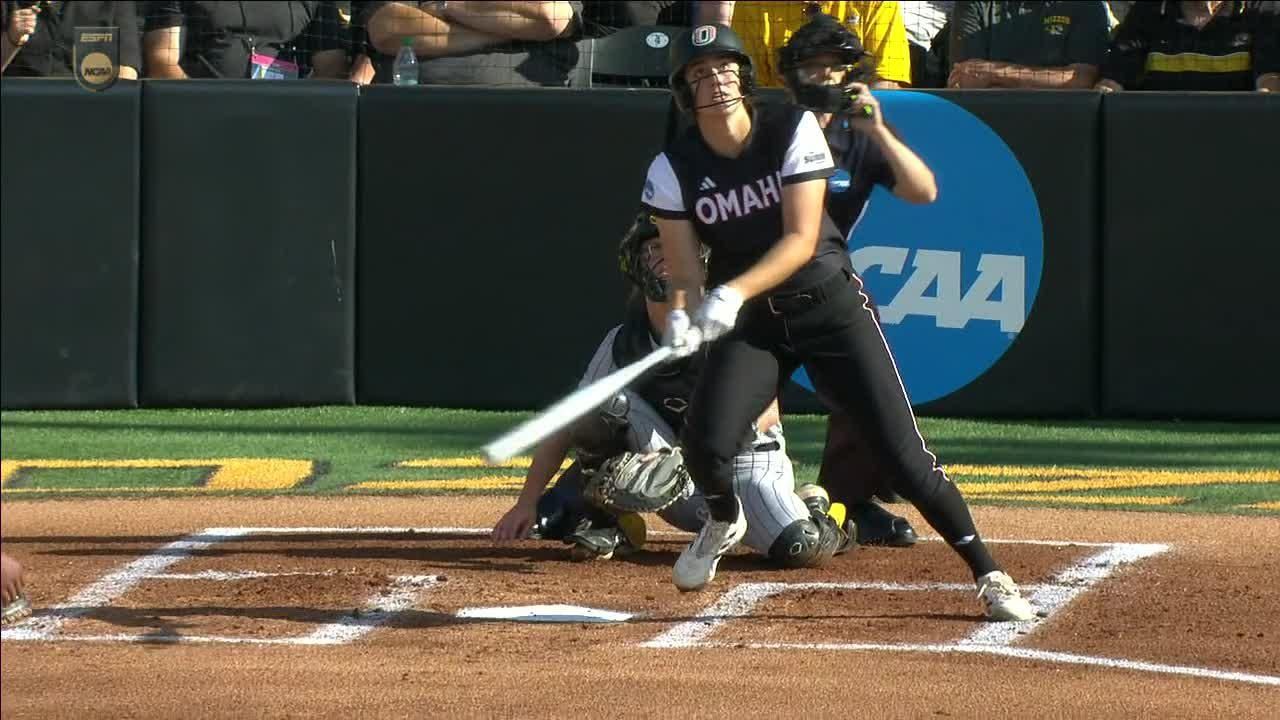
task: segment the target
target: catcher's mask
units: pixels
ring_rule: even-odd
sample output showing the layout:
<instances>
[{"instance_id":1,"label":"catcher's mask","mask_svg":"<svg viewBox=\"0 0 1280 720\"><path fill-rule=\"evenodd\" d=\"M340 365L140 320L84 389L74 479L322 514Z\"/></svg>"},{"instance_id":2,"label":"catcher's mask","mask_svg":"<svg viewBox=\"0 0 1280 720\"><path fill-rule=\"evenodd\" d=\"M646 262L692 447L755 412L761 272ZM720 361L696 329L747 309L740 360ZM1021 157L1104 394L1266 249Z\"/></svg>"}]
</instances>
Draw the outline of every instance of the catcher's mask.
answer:
<instances>
[{"instance_id":1,"label":"catcher's mask","mask_svg":"<svg viewBox=\"0 0 1280 720\"><path fill-rule=\"evenodd\" d=\"M684 113L744 100L755 91L756 78L752 62L739 36L730 27L712 24L694 27L682 33L678 40L671 44L669 84L679 109ZM738 62L739 96L701 106L696 106L696 88L685 78L685 71L692 62L707 57L726 57Z\"/></svg>"},{"instance_id":2,"label":"catcher's mask","mask_svg":"<svg viewBox=\"0 0 1280 720\"><path fill-rule=\"evenodd\" d=\"M665 302L669 296L670 273L663 261L658 229L651 215L642 211L636 217L619 244L619 267L623 274L642 291L647 299L656 302ZM705 266L710 251L703 245L699 245L699 256Z\"/></svg>"},{"instance_id":3,"label":"catcher's mask","mask_svg":"<svg viewBox=\"0 0 1280 720\"><path fill-rule=\"evenodd\" d=\"M863 82L870 77L869 56L864 50L858 37L830 15L817 12L810 21L796 31L778 51L778 64L785 84L798 105L820 112L838 113L850 110L855 92L850 86L856 82ZM825 82L816 68L844 69L845 75L842 83L837 84ZM835 62L818 62L824 56L830 56Z\"/></svg>"}]
</instances>

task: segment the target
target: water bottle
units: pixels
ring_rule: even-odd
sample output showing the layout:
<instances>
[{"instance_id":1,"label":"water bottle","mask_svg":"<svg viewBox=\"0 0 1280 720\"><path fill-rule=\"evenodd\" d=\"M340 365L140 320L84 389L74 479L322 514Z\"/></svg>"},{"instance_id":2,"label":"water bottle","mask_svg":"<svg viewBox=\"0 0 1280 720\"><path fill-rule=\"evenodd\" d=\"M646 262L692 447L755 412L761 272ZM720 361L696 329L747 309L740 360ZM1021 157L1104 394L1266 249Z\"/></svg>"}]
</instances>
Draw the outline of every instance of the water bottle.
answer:
<instances>
[{"instance_id":1,"label":"water bottle","mask_svg":"<svg viewBox=\"0 0 1280 720\"><path fill-rule=\"evenodd\" d=\"M412 37L405 37L396 57L393 68L393 84L397 86L416 86L418 82L418 62L413 47L413 41Z\"/></svg>"}]
</instances>

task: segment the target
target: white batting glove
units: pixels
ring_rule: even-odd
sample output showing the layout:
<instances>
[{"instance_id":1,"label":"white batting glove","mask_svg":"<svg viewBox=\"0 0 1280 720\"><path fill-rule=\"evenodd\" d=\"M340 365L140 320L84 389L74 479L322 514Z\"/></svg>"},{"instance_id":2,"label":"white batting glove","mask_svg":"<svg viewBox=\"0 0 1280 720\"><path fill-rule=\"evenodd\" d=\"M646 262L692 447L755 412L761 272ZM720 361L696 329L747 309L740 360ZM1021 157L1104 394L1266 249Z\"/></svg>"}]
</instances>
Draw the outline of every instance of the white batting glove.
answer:
<instances>
[{"instance_id":1,"label":"white batting glove","mask_svg":"<svg viewBox=\"0 0 1280 720\"><path fill-rule=\"evenodd\" d=\"M702 341L711 342L729 332L735 325L737 316L744 301L742 294L730 286L720 285L709 292L695 314L694 325L701 330Z\"/></svg>"},{"instance_id":2,"label":"white batting glove","mask_svg":"<svg viewBox=\"0 0 1280 720\"><path fill-rule=\"evenodd\" d=\"M663 344L675 350L676 357L686 357L694 353L702 343L702 335L698 328L692 326L691 320L684 309L674 309L668 315L667 329L663 337Z\"/></svg>"}]
</instances>

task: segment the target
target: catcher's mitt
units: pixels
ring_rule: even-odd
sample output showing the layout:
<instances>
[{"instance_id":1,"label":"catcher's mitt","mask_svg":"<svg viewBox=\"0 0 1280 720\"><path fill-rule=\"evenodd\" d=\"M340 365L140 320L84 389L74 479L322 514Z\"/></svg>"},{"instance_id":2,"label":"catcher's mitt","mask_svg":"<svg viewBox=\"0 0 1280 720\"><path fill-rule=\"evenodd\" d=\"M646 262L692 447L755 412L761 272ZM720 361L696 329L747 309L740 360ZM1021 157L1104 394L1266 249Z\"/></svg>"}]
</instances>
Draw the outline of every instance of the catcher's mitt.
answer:
<instances>
[{"instance_id":1,"label":"catcher's mitt","mask_svg":"<svg viewBox=\"0 0 1280 720\"><path fill-rule=\"evenodd\" d=\"M679 500L690 497L693 492L693 484L683 462L682 454L677 447L646 455L626 452L610 458L586 481L583 494L592 503L602 508L616 513L635 512L640 513L661 511Z\"/></svg>"}]
</instances>

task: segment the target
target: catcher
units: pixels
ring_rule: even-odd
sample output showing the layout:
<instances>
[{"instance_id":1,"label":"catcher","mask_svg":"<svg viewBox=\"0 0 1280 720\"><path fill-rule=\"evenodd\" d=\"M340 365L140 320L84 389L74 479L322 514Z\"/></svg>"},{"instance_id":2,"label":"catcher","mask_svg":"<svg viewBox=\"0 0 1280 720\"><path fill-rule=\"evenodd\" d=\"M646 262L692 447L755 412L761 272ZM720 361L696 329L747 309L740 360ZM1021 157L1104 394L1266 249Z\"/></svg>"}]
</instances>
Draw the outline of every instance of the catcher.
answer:
<instances>
[{"instance_id":1,"label":"catcher","mask_svg":"<svg viewBox=\"0 0 1280 720\"><path fill-rule=\"evenodd\" d=\"M638 513L653 511L678 528L695 532L705 521L702 497L694 495L678 448L673 447L698 370L699 354L678 363L662 369L538 448L518 502L495 526L495 540L510 540L530 534L545 538L561 538L574 545L573 557L611 557L615 550L633 550L643 542L644 524ZM791 464L786 454L775 401L757 421L736 461L735 479L748 521L746 545L788 567L816 565L852 546L855 524L845 522L843 505L832 506L821 486L808 485L796 490ZM620 267L645 298L631 304L626 321L607 335L594 356L583 383L589 383L655 348L666 316L666 272L658 246L656 225L642 212L620 245ZM571 448L577 448L579 462L566 471L554 489L541 494Z\"/></svg>"}]
</instances>

